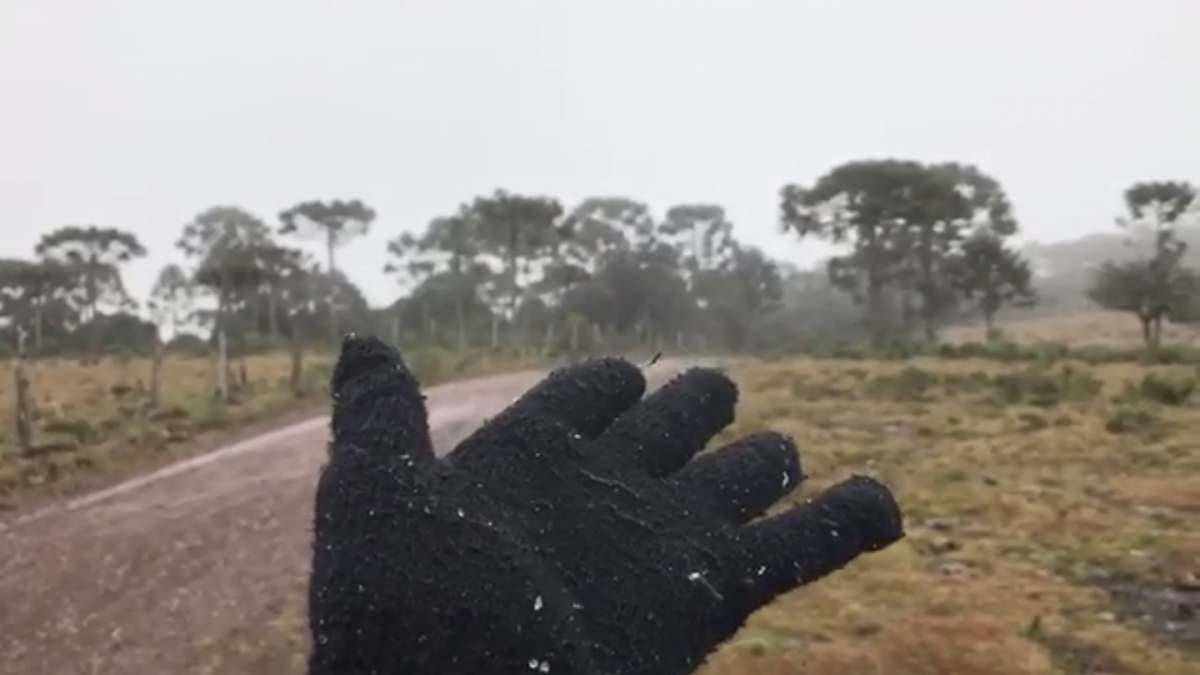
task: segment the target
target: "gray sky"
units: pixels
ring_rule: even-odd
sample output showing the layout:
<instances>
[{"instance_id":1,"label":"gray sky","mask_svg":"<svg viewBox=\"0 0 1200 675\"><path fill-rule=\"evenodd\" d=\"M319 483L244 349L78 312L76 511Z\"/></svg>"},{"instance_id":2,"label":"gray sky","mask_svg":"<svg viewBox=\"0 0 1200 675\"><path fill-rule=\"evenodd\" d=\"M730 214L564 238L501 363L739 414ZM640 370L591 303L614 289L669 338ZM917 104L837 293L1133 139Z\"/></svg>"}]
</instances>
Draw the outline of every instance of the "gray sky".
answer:
<instances>
[{"instance_id":1,"label":"gray sky","mask_svg":"<svg viewBox=\"0 0 1200 675\"><path fill-rule=\"evenodd\" d=\"M1200 3L1193 0L903 0L437 0L104 0L0 0L0 255L25 255L43 231L64 224L113 225L135 230L153 254L126 274L132 290L143 297L158 267L176 255L172 245L183 223L208 205L236 203L269 217L302 198L359 197L381 211L374 235L342 252L341 262L375 302L389 300L395 286L381 274L384 241L495 187L554 194L568 200L601 194L631 195L662 209L675 202L714 201L727 206L741 236L795 262L807 262L823 251L790 242L775 232L776 190L786 181L808 182L837 162L874 155L974 162L1005 182L1030 237L1057 240L1110 226L1125 185L1144 178L1200 179Z\"/></svg>"}]
</instances>

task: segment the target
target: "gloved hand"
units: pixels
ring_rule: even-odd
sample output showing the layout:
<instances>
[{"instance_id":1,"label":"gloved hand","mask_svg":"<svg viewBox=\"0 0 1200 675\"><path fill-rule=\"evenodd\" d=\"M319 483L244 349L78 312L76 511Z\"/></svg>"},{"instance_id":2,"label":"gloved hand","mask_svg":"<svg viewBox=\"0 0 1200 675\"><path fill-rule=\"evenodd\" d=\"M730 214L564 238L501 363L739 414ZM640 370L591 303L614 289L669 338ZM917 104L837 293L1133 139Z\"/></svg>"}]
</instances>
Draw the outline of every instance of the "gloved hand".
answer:
<instances>
[{"instance_id":1,"label":"gloved hand","mask_svg":"<svg viewBox=\"0 0 1200 675\"><path fill-rule=\"evenodd\" d=\"M310 587L311 675L493 675L550 673L556 675L672 675L690 673L755 610L782 593L831 573L866 551L879 550L903 537L900 511L886 486L858 476L781 515L750 522L804 478L794 444L776 433L752 436L692 459L733 418L738 389L725 375L713 369L691 369L643 400L646 382L639 368L621 359L594 360L555 372L440 460L431 447L425 403L417 382L395 351L376 339L347 338L333 375L332 442L316 493L313 567Z\"/></svg>"}]
</instances>

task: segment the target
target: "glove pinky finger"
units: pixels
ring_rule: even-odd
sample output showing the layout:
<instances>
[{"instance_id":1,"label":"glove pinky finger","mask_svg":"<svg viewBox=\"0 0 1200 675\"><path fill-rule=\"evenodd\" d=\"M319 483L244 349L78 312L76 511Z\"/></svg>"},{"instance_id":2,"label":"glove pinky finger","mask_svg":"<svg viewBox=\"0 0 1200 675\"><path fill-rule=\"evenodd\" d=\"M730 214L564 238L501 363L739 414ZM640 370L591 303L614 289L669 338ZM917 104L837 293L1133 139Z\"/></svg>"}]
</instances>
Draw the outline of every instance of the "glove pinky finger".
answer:
<instances>
[{"instance_id":1,"label":"glove pinky finger","mask_svg":"<svg viewBox=\"0 0 1200 675\"><path fill-rule=\"evenodd\" d=\"M729 586L740 589L728 599L740 605L735 610L747 616L786 592L824 577L847 565L862 554L880 550L903 538L904 534L900 509L891 491L883 484L869 477L855 476L830 488L811 501L782 514L738 528L732 543L735 549L730 557Z\"/></svg>"}]
</instances>

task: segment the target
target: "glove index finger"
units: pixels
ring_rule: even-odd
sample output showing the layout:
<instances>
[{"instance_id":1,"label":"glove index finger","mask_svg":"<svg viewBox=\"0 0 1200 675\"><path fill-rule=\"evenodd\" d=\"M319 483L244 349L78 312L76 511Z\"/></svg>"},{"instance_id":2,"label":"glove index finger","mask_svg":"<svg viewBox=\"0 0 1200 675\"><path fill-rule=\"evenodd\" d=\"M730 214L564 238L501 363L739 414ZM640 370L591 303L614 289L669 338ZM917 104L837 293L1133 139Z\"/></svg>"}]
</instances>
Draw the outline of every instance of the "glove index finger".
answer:
<instances>
[{"instance_id":1,"label":"glove index finger","mask_svg":"<svg viewBox=\"0 0 1200 675\"><path fill-rule=\"evenodd\" d=\"M373 336L361 337L350 334L343 341L340 354L331 376L331 395L332 399L330 461L337 461L352 448L358 453L377 454L424 465L435 459L429 432L427 407L417 379L394 348Z\"/></svg>"},{"instance_id":2,"label":"glove index finger","mask_svg":"<svg viewBox=\"0 0 1200 675\"><path fill-rule=\"evenodd\" d=\"M510 408L514 414L547 417L567 425L586 438L593 438L605 430L615 419L642 399L646 389L646 379L640 368L627 360L613 357L603 357L556 369L516 401Z\"/></svg>"}]
</instances>

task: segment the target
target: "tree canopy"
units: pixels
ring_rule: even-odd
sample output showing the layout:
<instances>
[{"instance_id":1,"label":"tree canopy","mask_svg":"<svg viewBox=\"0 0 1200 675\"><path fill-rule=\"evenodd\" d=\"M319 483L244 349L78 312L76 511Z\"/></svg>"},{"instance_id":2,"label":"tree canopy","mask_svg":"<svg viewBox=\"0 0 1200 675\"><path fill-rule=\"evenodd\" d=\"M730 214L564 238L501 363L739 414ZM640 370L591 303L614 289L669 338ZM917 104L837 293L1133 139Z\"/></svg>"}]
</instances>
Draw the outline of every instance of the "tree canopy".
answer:
<instances>
[{"instance_id":1,"label":"tree canopy","mask_svg":"<svg viewBox=\"0 0 1200 675\"><path fill-rule=\"evenodd\" d=\"M139 302L125 290L124 266L149 254L134 234L114 226L66 226L49 230L27 258L0 260L0 333L8 345L24 330L32 346L45 352L95 349L153 335L221 332L246 349L283 340L326 345L345 330L371 331L398 339L459 349L535 344L549 350L650 345L717 350L796 350L819 344L868 340L878 345L894 339L936 340L944 326L975 319L991 330L1005 314L1060 302L1065 288L1080 302L1127 313L1142 325L1148 347L1159 344L1163 323L1200 321L1200 276L1192 242L1197 240L1197 188L1183 180L1149 181L1129 186L1118 222L1125 244L1086 265L1078 263L1047 272L1046 250L1013 245L1022 228L1001 180L968 163L869 158L840 163L808 183L788 183L778 190L779 228L801 240L822 240L838 251L813 269L801 268L741 239L737 219L723 205L703 200L655 206L623 195L598 195L573 202L542 194L497 190L465 199L420 226L387 232L385 273L397 282L393 301L371 308L351 275L337 266L336 251L355 238L375 235L378 213L362 199L306 200L279 211L275 223L239 205L208 206L179 228L177 260L163 265L150 296ZM297 246L308 238L324 248L322 265ZM114 337L102 331L134 330Z\"/></svg>"}]
</instances>

